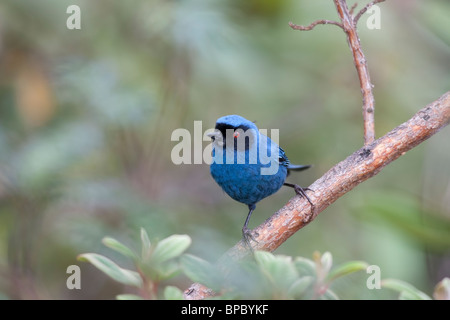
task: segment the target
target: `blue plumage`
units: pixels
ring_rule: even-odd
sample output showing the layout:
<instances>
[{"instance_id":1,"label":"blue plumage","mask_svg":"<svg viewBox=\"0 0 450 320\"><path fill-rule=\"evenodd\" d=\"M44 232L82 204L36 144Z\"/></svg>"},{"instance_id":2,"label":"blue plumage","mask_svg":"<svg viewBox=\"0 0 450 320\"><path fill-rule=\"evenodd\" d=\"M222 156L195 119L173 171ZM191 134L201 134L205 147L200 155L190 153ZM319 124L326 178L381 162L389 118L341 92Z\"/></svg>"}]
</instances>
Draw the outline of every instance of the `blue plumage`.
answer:
<instances>
[{"instance_id":1,"label":"blue plumage","mask_svg":"<svg viewBox=\"0 0 450 320\"><path fill-rule=\"evenodd\" d=\"M287 166L279 166L278 172L273 175L261 175L261 164L219 164L213 163L210 168L211 174L214 179L231 198L242 203L252 206L264 198L270 196L281 188L285 181L287 174Z\"/></svg>"},{"instance_id":2,"label":"blue plumage","mask_svg":"<svg viewBox=\"0 0 450 320\"><path fill-rule=\"evenodd\" d=\"M249 206L249 212L242 231L245 240L248 245L251 237L250 231L247 226L251 215L255 208L256 203L278 191L284 185L293 187L297 193L305 197L312 204L302 188L296 185L285 183L286 178L291 170L300 171L308 168L311 166L291 165L284 151L268 137L260 133L256 125L252 122L238 115L228 115L218 119L213 133L209 134L213 141L213 161L210 167L211 174L214 179L231 198Z\"/></svg>"}]
</instances>

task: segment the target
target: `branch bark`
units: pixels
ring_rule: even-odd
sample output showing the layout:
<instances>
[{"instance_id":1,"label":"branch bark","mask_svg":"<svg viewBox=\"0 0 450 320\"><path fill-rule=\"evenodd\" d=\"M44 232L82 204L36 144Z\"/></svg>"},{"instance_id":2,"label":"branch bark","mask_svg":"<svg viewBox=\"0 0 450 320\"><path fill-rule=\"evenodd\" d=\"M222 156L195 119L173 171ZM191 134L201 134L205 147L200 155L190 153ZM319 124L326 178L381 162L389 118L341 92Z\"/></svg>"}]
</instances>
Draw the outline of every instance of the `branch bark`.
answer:
<instances>
[{"instance_id":1,"label":"branch bark","mask_svg":"<svg viewBox=\"0 0 450 320\"><path fill-rule=\"evenodd\" d=\"M375 0L369 3L359 11L357 15L353 18L353 12L356 7L356 4L352 6L349 11L346 0L333 0L335 4L341 22L339 22L328 20L318 20L307 26L297 25L289 21L289 25L293 30L307 31L311 30L316 26L320 24L331 24L336 25L343 29L347 36L348 43L351 50L354 62L359 78L361 90L363 97L363 106L362 110L363 114L364 130L364 142L366 146L375 140L375 123L374 119L375 101L372 90L373 86L370 77L366 60L362 50L357 30L357 22L366 11L376 3L384 2L386 0Z\"/></svg>"},{"instance_id":2,"label":"branch bark","mask_svg":"<svg viewBox=\"0 0 450 320\"><path fill-rule=\"evenodd\" d=\"M357 70L363 97L363 110L364 132L364 141L365 145L371 144L375 139L375 129L374 120L375 102L372 90L373 86L371 82L366 60L363 52L361 48L359 37L356 28L356 24L360 17L369 7L368 5L362 9L355 19L353 17L349 10L345 0L334 0L337 11L342 23L343 28L347 36L348 43L351 49L355 66ZM374 4L375 1L370 3L370 6Z\"/></svg>"},{"instance_id":3,"label":"branch bark","mask_svg":"<svg viewBox=\"0 0 450 320\"><path fill-rule=\"evenodd\" d=\"M316 21L311 23L310 25L306 26L297 25L291 22L289 22L289 26L293 29L296 30L305 31L309 31L313 29L314 29L314 27L320 24L324 25L331 24L338 26L341 28L343 28L342 24L336 21L328 20L318 20Z\"/></svg>"},{"instance_id":4,"label":"branch bark","mask_svg":"<svg viewBox=\"0 0 450 320\"><path fill-rule=\"evenodd\" d=\"M366 145L333 167L308 188L315 191L307 193L315 205L313 211L306 199L296 196L289 200L287 204L259 226L253 230L253 236L255 240L253 248L257 250L273 251L297 231L305 226L317 217L317 215L342 196L359 184L380 172L384 167L436 133L450 123L450 90L434 102L429 104L415 114L411 119L400 125L382 137L368 145ZM219 266L226 265L227 261L240 259L249 254L245 244L241 241L222 256L218 263ZM199 284L193 284L185 293L185 299L202 299L213 295L212 291Z\"/></svg>"}]
</instances>

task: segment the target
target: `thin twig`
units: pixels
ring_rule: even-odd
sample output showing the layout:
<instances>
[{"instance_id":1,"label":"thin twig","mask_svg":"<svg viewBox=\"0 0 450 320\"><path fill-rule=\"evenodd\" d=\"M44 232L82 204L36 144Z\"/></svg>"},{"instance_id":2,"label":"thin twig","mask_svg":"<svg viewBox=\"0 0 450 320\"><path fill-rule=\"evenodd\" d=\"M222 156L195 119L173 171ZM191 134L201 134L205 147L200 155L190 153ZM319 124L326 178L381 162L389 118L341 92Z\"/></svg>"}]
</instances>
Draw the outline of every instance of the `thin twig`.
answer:
<instances>
[{"instance_id":1,"label":"thin twig","mask_svg":"<svg viewBox=\"0 0 450 320\"><path fill-rule=\"evenodd\" d=\"M383 2L386 0L375 0L369 3L363 8L362 8L354 18L353 20L356 28L357 21L358 22L361 17L369 8L378 3ZM350 12L352 15L353 6L352 9Z\"/></svg>"},{"instance_id":2,"label":"thin twig","mask_svg":"<svg viewBox=\"0 0 450 320\"><path fill-rule=\"evenodd\" d=\"M307 26L297 25L291 22L289 22L289 26L293 29L296 30L307 31L311 30L316 26L320 24L324 25L331 24L338 26L341 28L343 28L342 24L336 21L328 20L318 20L311 23L311 24Z\"/></svg>"},{"instance_id":3,"label":"thin twig","mask_svg":"<svg viewBox=\"0 0 450 320\"><path fill-rule=\"evenodd\" d=\"M366 60L362 50L356 28L356 23L365 12L372 6L377 3L385 1L386 0L374 0L361 9L355 18L351 15L356 7L355 3L349 11L346 0L334 0L335 5L341 22L329 20L318 20L307 26L297 25L289 21L289 26L295 30L307 31L311 30L316 26L320 24L333 24L342 28L347 35L349 45L352 52L355 67L356 67L360 83L361 90L363 97L363 106L362 110L363 114L364 134L364 144L367 145L371 143L375 140L375 122L374 117L375 105L375 101L372 90L373 86L371 82Z\"/></svg>"},{"instance_id":4,"label":"thin twig","mask_svg":"<svg viewBox=\"0 0 450 320\"><path fill-rule=\"evenodd\" d=\"M384 136L360 149L332 168L310 186L314 192L307 193L315 205L312 212L308 201L300 196L296 196L289 200L287 204L263 223L252 231L255 241L252 249L257 250L273 251L291 236L317 217L317 215L338 199L361 183L379 173L384 167L436 133L450 123L450 91L416 113L411 119L400 125ZM240 259L248 254L248 250L245 244L241 241L228 251L217 263L222 266L226 265L227 261ZM185 299L202 299L214 294L211 290L199 284L194 284L185 291Z\"/></svg>"},{"instance_id":5,"label":"thin twig","mask_svg":"<svg viewBox=\"0 0 450 320\"><path fill-rule=\"evenodd\" d=\"M359 3L355 2L350 9L350 11L349 11L352 16L354 11L355 10L358 5L358 4Z\"/></svg>"},{"instance_id":6,"label":"thin twig","mask_svg":"<svg viewBox=\"0 0 450 320\"><path fill-rule=\"evenodd\" d=\"M359 77L361 90L363 97L363 111L364 133L364 144L367 145L371 143L375 140L375 123L374 118L375 102L372 90L373 86L371 82L366 60L361 47L359 37L356 30L356 26L353 18L349 11L345 0L334 0L335 5L339 16L342 22L343 28L347 36L348 42L351 49L355 66Z\"/></svg>"}]
</instances>

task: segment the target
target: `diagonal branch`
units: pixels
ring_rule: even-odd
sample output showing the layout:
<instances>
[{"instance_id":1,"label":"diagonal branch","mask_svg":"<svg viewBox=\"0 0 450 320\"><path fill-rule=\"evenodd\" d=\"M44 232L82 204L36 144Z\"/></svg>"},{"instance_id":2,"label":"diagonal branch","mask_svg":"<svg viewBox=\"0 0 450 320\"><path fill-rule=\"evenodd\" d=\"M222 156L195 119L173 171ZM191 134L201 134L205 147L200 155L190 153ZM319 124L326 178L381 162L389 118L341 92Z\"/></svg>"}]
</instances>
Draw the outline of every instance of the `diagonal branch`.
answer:
<instances>
[{"instance_id":1,"label":"diagonal branch","mask_svg":"<svg viewBox=\"0 0 450 320\"><path fill-rule=\"evenodd\" d=\"M257 250L273 251L297 231L305 226L317 217L317 215L346 193L364 181L379 173L384 167L436 133L450 123L450 90L434 102L429 104L415 114L411 119L400 125L382 137L358 150L332 168L309 187L315 192L307 193L315 205L313 212L308 201L298 196L293 197L287 204L263 223L252 231L256 241L253 248ZM238 260L249 254L245 244L241 241L232 248L219 260L218 265L223 267L229 259ZM201 299L213 295L212 291L199 284L193 284L185 293L185 299Z\"/></svg>"}]
</instances>

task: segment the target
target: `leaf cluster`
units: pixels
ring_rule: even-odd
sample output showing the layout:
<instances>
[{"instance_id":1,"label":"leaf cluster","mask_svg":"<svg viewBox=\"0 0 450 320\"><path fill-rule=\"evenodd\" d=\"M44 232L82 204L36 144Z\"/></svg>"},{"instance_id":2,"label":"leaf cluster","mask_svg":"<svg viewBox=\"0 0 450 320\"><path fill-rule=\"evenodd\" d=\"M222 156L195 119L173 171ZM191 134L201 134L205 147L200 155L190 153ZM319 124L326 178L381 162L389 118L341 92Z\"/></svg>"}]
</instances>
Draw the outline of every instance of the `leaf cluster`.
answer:
<instances>
[{"instance_id":1,"label":"leaf cluster","mask_svg":"<svg viewBox=\"0 0 450 320\"><path fill-rule=\"evenodd\" d=\"M79 260L89 262L114 280L125 285L138 288L140 294L122 294L117 296L118 299L183 299L183 291L177 287L169 285L160 290L160 283L182 273L192 281L205 285L216 293L214 299L339 299L338 295L330 288L336 280L357 272L366 271L370 264L362 261L351 261L333 266L333 259L330 252L323 253L315 252L312 259L282 255L275 255L271 253L262 251L255 251L252 258L231 262L225 266L215 265L203 259L193 255L184 253L191 244L191 238L187 235L173 235L155 243L151 242L146 231L141 228L141 250L139 254L120 242L110 237L105 237L102 242L106 246L132 260L137 270L124 269L110 259L102 255L94 253L85 253L78 256ZM399 292L399 299L414 299L427 300L432 298L408 283L395 279L386 279L381 281L381 287ZM450 295L450 280L446 277L436 287L433 295L435 299L448 299Z\"/></svg>"}]
</instances>

